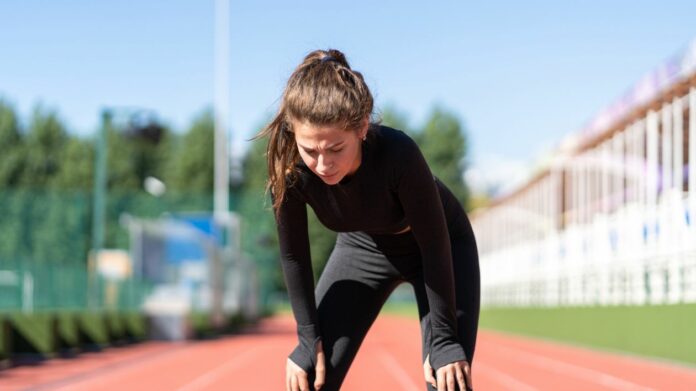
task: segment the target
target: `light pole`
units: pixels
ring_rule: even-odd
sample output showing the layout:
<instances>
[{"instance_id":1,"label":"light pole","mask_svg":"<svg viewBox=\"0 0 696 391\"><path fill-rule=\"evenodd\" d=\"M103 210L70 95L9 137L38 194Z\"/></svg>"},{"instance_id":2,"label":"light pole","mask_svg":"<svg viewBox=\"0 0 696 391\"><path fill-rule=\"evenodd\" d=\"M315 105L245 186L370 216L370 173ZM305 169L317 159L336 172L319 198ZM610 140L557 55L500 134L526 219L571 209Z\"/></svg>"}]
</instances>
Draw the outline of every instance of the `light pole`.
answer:
<instances>
[{"instance_id":1,"label":"light pole","mask_svg":"<svg viewBox=\"0 0 696 391\"><path fill-rule=\"evenodd\" d=\"M214 218L218 221L223 221L228 218L229 206L229 136L228 132L230 95L229 90L229 7L229 0L216 0L215 5L215 81L214 88L215 92L214 107L215 137L214 178Z\"/></svg>"},{"instance_id":2,"label":"light pole","mask_svg":"<svg viewBox=\"0 0 696 391\"><path fill-rule=\"evenodd\" d=\"M105 215L105 206L107 182L107 139L108 135L111 130L113 115L109 109L103 109L102 116L101 126L98 132L95 149L95 171L93 193L93 213L92 236L92 247L88 262L88 308L95 309L99 307L101 303L99 282L97 270L97 261L98 255L103 247L105 231L104 227Z\"/></svg>"}]
</instances>

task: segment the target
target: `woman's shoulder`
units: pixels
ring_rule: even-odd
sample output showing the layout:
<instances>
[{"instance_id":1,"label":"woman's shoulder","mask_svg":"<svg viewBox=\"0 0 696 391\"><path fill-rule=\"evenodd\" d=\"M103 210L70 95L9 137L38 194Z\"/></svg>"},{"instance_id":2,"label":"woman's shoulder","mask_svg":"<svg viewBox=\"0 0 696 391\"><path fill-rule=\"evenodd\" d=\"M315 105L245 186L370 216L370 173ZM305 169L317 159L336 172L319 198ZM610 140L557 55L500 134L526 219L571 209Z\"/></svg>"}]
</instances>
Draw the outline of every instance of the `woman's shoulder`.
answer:
<instances>
[{"instance_id":1,"label":"woman's shoulder","mask_svg":"<svg viewBox=\"0 0 696 391\"><path fill-rule=\"evenodd\" d=\"M372 144L374 144L379 153L384 153L390 155L394 154L399 155L410 151L417 147L415 142L408 134L401 130L383 125L375 125L371 128L372 138Z\"/></svg>"},{"instance_id":2,"label":"woman's shoulder","mask_svg":"<svg viewBox=\"0 0 696 391\"><path fill-rule=\"evenodd\" d=\"M379 125L374 128L373 137L369 154L368 165L371 166L371 172L373 176L382 176L391 189L397 188L398 184L414 161L419 161L420 151L415 141L406 132L386 126Z\"/></svg>"},{"instance_id":3,"label":"woman's shoulder","mask_svg":"<svg viewBox=\"0 0 696 391\"><path fill-rule=\"evenodd\" d=\"M383 125L378 125L374 127L372 144L373 150L371 154L374 158L376 164L390 167L396 171L401 171L406 163L418 158L420 151L418 146L414 140L404 131Z\"/></svg>"}]
</instances>

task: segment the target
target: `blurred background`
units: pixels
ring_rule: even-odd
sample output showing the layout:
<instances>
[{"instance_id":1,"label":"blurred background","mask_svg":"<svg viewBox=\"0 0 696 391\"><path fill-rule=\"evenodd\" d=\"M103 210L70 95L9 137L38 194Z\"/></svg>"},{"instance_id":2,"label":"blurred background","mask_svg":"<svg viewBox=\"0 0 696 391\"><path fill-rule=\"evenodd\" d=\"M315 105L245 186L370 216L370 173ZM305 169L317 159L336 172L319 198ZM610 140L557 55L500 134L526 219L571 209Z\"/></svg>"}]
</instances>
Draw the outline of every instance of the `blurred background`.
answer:
<instances>
[{"instance_id":1,"label":"blurred background","mask_svg":"<svg viewBox=\"0 0 696 391\"><path fill-rule=\"evenodd\" d=\"M336 48L345 52L352 67L363 73L376 99L375 119L409 133L418 142L434 174L449 186L470 213L478 241L482 268L482 327L696 364L696 225L696 50L693 1L637 2L450 2L358 1L338 4L316 1L178 1L116 2L7 0L0 5L0 331L0 360L19 360L23 355L145 338L181 340L230 330L287 307L270 202L266 194L265 140L249 141L274 114L287 78L306 53L317 48ZM311 250L315 276L320 274L336 237L310 216ZM400 286L387 309L416 315L411 290Z\"/></svg>"}]
</instances>

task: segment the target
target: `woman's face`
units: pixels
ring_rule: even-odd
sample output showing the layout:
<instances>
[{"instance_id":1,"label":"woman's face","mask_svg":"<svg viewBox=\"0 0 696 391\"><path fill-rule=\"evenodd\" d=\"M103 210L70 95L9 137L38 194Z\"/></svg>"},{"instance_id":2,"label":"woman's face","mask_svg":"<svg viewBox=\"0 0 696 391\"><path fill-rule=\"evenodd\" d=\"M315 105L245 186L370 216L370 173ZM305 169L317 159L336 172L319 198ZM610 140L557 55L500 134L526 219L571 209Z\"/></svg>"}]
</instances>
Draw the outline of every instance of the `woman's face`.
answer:
<instances>
[{"instance_id":1,"label":"woman's face","mask_svg":"<svg viewBox=\"0 0 696 391\"><path fill-rule=\"evenodd\" d=\"M365 120L360 130L345 130L340 126L318 126L305 122L293 122L293 127L296 143L301 157L305 164L320 178L328 185L334 185L341 181L344 177L353 173L358 169L361 161L361 142L367 131L369 121Z\"/></svg>"}]
</instances>

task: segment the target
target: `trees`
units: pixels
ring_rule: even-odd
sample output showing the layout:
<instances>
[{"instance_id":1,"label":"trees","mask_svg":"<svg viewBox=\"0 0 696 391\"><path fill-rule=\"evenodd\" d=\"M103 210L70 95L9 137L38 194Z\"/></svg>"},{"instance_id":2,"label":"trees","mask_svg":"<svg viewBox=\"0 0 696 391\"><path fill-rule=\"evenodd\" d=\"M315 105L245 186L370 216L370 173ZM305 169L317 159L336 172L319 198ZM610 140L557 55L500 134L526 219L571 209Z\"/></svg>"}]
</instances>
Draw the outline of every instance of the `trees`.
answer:
<instances>
[{"instance_id":1,"label":"trees","mask_svg":"<svg viewBox=\"0 0 696 391\"><path fill-rule=\"evenodd\" d=\"M379 121L382 125L402 130L412 137L417 137L418 133L411 128L410 122L407 114L401 111L392 103L387 103L378 116Z\"/></svg>"},{"instance_id":2,"label":"trees","mask_svg":"<svg viewBox=\"0 0 696 391\"><path fill-rule=\"evenodd\" d=\"M61 168L53 182L56 189L67 190L77 190L85 192L91 192L94 178L94 143L88 140L72 137L66 142L60 164Z\"/></svg>"},{"instance_id":3,"label":"trees","mask_svg":"<svg viewBox=\"0 0 696 391\"><path fill-rule=\"evenodd\" d=\"M434 175L440 179L453 193L459 200L465 208L469 209L469 190L464 180L464 174L466 167L466 156L467 150L466 137L462 123L455 114L436 105L432 110L423 127L417 140L424 155Z\"/></svg>"},{"instance_id":4,"label":"trees","mask_svg":"<svg viewBox=\"0 0 696 391\"><path fill-rule=\"evenodd\" d=\"M214 118L212 109L206 109L196 117L188 130L178 142L174 140L166 140L169 149L167 166L164 177L165 182L169 188L175 191L199 193L212 193L214 186Z\"/></svg>"},{"instance_id":5,"label":"trees","mask_svg":"<svg viewBox=\"0 0 696 391\"><path fill-rule=\"evenodd\" d=\"M79 162L79 154L83 152L80 140L69 136L65 127L56 112L37 105L33 110L27 132L23 132L13 108L7 104L0 102L0 216L0 232L4 233L0 239L0 260L7 261L29 260L41 263L64 263L82 260L86 250L87 239L84 235L88 226L89 205L84 194L65 192L74 184L70 176L80 172L78 168L84 168L84 162ZM66 166L67 155L74 164ZM83 181L92 180L78 175ZM86 166L92 166L90 160Z\"/></svg>"},{"instance_id":6,"label":"trees","mask_svg":"<svg viewBox=\"0 0 696 391\"><path fill-rule=\"evenodd\" d=\"M466 169L467 145L466 131L462 122L453 112L447 110L441 106L433 106L422 127L414 127L410 124L407 116L392 105L387 105L382 111L381 120L384 125L403 130L413 138L419 146L433 174L441 180L453 193L466 209L470 209L470 194L463 175Z\"/></svg>"},{"instance_id":7,"label":"trees","mask_svg":"<svg viewBox=\"0 0 696 391\"><path fill-rule=\"evenodd\" d=\"M24 161L23 151L24 147L23 138L20 130L19 123L14 107L4 100L0 100L0 216L0 232L4 233L0 237L0 262L16 257L27 249L28 244L23 236L22 210L24 205L20 196L9 190L15 188L20 184Z\"/></svg>"},{"instance_id":8,"label":"trees","mask_svg":"<svg viewBox=\"0 0 696 391\"><path fill-rule=\"evenodd\" d=\"M56 111L45 108L38 104L33 111L27 133L24 154L24 168L19 182L22 187L33 188L45 188L52 187L55 178L60 172L64 149L69 139L66 129Z\"/></svg>"},{"instance_id":9,"label":"trees","mask_svg":"<svg viewBox=\"0 0 696 391\"><path fill-rule=\"evenodd\" d=\"M14 187L18 185L24 163L24 158L23 151L24 147L18 119L14 109L8 102L0 99L0 189Z\"/></svg>"}]
</instances>

